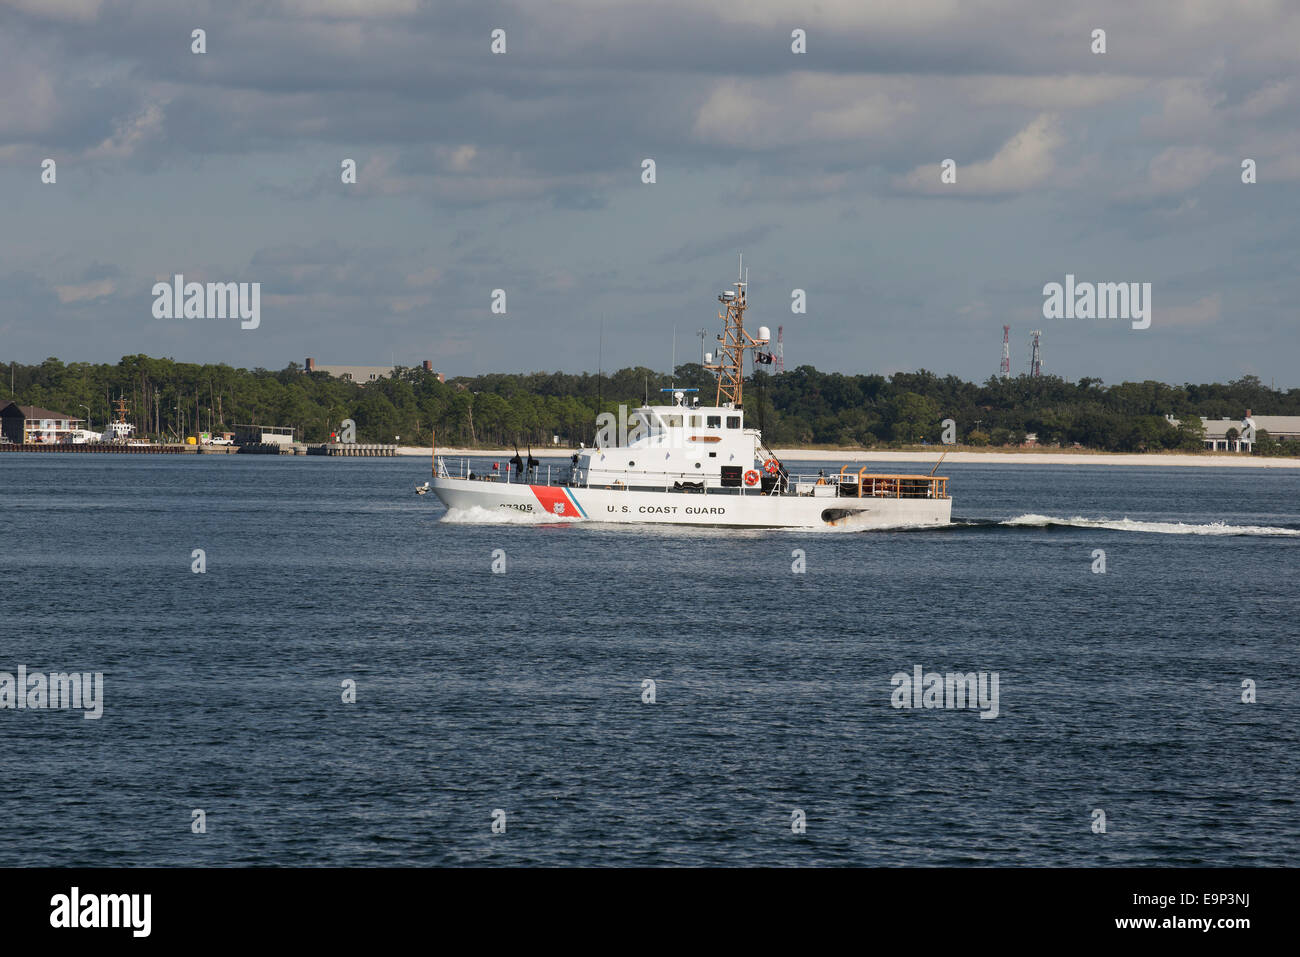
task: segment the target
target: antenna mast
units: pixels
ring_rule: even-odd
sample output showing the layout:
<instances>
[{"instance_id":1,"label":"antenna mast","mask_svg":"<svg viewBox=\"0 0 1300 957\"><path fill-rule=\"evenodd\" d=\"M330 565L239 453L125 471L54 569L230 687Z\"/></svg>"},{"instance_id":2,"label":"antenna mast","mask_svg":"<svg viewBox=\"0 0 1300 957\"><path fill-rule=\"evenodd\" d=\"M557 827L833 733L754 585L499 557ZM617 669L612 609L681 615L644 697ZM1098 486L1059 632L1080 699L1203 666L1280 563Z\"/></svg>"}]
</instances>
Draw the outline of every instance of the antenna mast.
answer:
<instances>
[{"instance_id":1,"label":"antenna mast","mask_svg":"<svg viewBox=\"0 0 1300 957\"><path fill-rule=\"evenodd\" d=\"M716 364L706 365L707 369L718 373L718 386L715 404L730 403L741 409L743 400L743 362L745 350L756 347L759 343L744 330L743 319L747 307L746 294L748 283L744 277L743 256L737 279L733 284L736 290L721 293L718 298L725 308L718 314L724 325L723 333L718 336L719 345Z\"/></svg>"},{"instance_id":2,"label":"antenna mast","mask_svg":"<svg viewBox=\"0 0 1300 957\"><path fill-rule=\"evenodd\" d=\"M1009 325L1003 325L1004 335L1002 349L1002 354L1000 372L1003 379L1008 378L1010 373L1009 342Z\"/></svg>"},{"instance_id":3,"label":"antenna mast","mask_svg":"<svg viewBox=\"0 0 1300 957\"><path fill-rule=\"evenodd\" d=\"M1036 330L1031 332L1032 341L1031 368L1030 373L1031 377L1041 377L1042 373L1042 365L1040 344L1041 330Z\"/></svg>"},{"instance_id":4,"label":"antenna mast","mask_svg":"<svg viewBox=\"0 0 1300 957\"><path fill-rule=\"evenodd\" d=\"M775 374L782 374L785 370L784 361L783 338L783 326L779 325L778 328L777 347L775 361Z\"/></svg>"}]
</instances>

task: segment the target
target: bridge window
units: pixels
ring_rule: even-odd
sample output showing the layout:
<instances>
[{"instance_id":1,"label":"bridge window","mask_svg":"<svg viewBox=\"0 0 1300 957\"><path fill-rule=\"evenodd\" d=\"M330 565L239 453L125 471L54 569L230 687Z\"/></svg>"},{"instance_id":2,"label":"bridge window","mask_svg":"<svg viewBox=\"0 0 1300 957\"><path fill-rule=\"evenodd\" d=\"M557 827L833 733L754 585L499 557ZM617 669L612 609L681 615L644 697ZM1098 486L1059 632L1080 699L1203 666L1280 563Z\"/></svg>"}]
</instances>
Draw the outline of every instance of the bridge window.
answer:
<instances>
[{"instance_id":1,"label":"bridge window","mask_svg":"<svg viewBox=\"0 0 1300 957\"><path fill-rule=\"evenodd\" d=\"M691 415L689 418L689 428L700 428L702 425L702 417L698 415Z\"/></svg>"},{"instance_id":2,"label":"bridge window","mask_svg":"<svg viewBox=\"0 0 1300 957\"><path fill-rule=\"evenodd\" d=\"M739 429L741 426L741 416L727 416L727 429Z\"/></svg>"},{"instance_id":3,"label":"bridge window","mask_svg":"<svg viewBox=\"0 0 1300 957\"><path fill-rule=\"evenodd\" d=\"M707 419L707 428L721 428L722 422L722 417L719 415L711 415L706 417Z\"/></svg>"},{"instance_id":4,"label":"bridge window","mask_svg":"<svg viewBox=\"0 0 1300 957\"><path fill-rule=\"evenodd\" d=\"M664 417L664 420L668 428L681 428L683 423L683 418L681 415L671 414Z\"/></svg>"}]
</instances>

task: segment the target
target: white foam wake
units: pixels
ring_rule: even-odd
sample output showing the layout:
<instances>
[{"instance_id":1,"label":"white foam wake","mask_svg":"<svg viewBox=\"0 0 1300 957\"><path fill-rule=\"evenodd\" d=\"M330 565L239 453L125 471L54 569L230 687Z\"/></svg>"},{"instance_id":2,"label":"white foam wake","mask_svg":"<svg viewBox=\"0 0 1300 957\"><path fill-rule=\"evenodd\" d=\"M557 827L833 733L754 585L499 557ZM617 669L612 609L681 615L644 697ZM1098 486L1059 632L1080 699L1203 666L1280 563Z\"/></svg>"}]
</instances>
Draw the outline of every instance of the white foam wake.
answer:
<instances>
[{"instance_id":1,"label":"white foam wake","mask_svg":"<svg viewBox=\"0 0 1300 957\"><path fill-rule=\"evenodd\" d=\"M479 506L473 506L466 508L449 508L439 521L452 524L479 524L546 525L567 523L563 518L542 512L529 513L510 508L489 509Z\"/></svg>"},{"instance_id":2,"label":"white foam wake","mask_svg":"<svg viewBox=\"0 0 1300 957\"><path fill-rule=\"evenodd\" d=\"M1025 527L1067 526L1165 534L1271 536L1300 536L1300 529L1290 529L1270 526L1232 525L1222 522L1196 524L1132 520L1126 517L1116 520L1103 518L1093 519L1077 516L1070 518L1053 517L1037 514L1025 514L999 523L1005 526Z\"/></svg>"}]
</instances>

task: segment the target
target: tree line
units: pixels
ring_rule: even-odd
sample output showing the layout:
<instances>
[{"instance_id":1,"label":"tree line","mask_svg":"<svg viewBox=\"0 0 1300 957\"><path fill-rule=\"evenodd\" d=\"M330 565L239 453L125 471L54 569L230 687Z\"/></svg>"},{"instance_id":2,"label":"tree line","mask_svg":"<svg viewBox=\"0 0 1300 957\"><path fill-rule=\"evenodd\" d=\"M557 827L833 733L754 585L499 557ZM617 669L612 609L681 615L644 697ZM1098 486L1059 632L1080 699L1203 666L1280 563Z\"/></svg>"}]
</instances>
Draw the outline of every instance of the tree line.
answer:
<instances>
[{"instance_id":1,"label":"tree line","mask_svg":"<svg viewBox=\"0 0 1300 957\"><path fill-rule=\"evenodd\" d=\"M300 441L325 442L346 418L356 423L358 441L427 444L435 431L439 445L493 447L591 444L598 414L666 399L663 389L695 388L705 405L714 402L717 380L698 363L682 364L672 376L640 366L602 375L558 373L494 374L458 377L444 383L425 369L397 367L392 376L362 385L290 364L280 371L237 369L225 364L193 364L135 354L115 364L67 363L52 357L35 366L9 362L0 397L89 419L101 431L116 399L124 399L139 433L166 440L246 424L293 427ZM958 444L974 446L1017 446L1033 433L1040 444L1114 451L1197 450L1203 446L1199 417L1240 419L1248 408L1257 414L1300 415L1300 389L1276 390L1250 375L1225 384L1172 385L1150 380L1109 385L1093 377L1070 382L1054 376L991 377L981 385L923 370L891 375L826 373L805 364L777 376L760 370L745 381L745 406L749 424L760 427L769 446L899 447L940 442L948 419ZM1298 454L1297 443L1278 442L1260 434L1257 450L1265 454Z\"/></svg>"}]
</instances>

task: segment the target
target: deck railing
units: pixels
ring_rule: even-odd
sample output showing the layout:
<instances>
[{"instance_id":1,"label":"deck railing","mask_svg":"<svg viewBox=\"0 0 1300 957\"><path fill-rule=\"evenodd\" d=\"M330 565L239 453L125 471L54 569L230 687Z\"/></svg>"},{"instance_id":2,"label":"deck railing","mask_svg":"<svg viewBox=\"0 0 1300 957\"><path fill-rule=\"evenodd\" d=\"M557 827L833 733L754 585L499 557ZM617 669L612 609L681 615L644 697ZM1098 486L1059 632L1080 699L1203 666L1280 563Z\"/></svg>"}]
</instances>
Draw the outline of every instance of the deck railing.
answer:
<instances>
[{"instance_id":1,"label":"deck railing","mask_svg":"<svg viewBox=\"0 0 1300 957\"><path fill-rule=\"evenodd\" d=\"M844 466L839 473L784 473L783 486L785 495L813 495L818 486L833 489L829 497L947 499L948 477L923 474L888 473L868 473L864 468L855 473L847 471L851 466ZM541 466L528 479L511 467L480 473L472 472L468 458L462 458L449 469L445 458L437 457L437 477L467 479L472 475L478 480L507 484L570 485L574 470L568 467ZM701 479L699 473L683 473L645 475L643 485L662 486L664 491L674 491L674 483L698 483ZM704 488L690 491L699 494L771 494L775 489L764 490L761 485L724 487L706 482ZM606 486L612 490L628 490L628 484L615 480Z\"/></svg>"}]
</instances>

